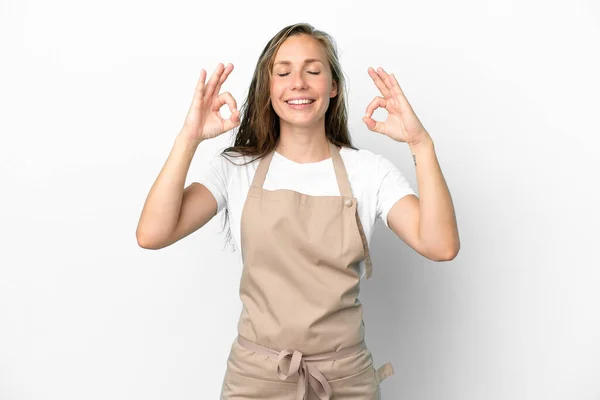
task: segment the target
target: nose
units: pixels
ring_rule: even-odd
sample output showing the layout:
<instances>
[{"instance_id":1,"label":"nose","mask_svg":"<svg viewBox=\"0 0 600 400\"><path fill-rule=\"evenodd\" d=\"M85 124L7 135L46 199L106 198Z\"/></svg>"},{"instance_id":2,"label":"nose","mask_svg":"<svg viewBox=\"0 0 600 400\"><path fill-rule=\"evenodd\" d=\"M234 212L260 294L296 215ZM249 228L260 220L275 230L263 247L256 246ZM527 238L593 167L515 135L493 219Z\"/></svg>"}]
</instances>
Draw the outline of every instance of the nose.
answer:
<instances>
[{"instance_id":1,"label":"nose","mask_svg":"<svg viewBox=\"0 0 600 400\"><path fill-rule=\"evenodd\" d=\"M292 80L291 81L292 89L306 89L306 82L302 71L293 74Z\"/></svg>"}]
</instances>

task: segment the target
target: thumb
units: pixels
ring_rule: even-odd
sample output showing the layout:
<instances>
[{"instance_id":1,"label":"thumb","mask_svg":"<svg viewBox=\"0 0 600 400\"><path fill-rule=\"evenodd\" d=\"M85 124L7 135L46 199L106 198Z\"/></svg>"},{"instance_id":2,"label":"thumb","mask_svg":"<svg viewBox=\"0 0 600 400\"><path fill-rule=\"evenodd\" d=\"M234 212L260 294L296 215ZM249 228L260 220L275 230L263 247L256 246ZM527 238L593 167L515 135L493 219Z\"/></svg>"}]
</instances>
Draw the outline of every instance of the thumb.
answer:
<instances>
[{"instance_id":1,"label":"thumb","mask_svg":"<svg viewBox=\"0 0 600 400\"><path fill-rule=\"evenodd\" d=\"M240 112L237 110L233 110L235 111L231 114L230 118L224 121L224 127L225 131L228 131L240 125Z\"/></svg>"},{"instance_id":2,"label":"thumb","mask_svg":"<svg viewBox=\"0 0 600 400\"><path fill-rule=\"evenodd\" d=\"M384 134L383 125L384 124L367 116L365 116L361 119L365 122L369 130L382 134Z\"/></svg>"}]
</instances>

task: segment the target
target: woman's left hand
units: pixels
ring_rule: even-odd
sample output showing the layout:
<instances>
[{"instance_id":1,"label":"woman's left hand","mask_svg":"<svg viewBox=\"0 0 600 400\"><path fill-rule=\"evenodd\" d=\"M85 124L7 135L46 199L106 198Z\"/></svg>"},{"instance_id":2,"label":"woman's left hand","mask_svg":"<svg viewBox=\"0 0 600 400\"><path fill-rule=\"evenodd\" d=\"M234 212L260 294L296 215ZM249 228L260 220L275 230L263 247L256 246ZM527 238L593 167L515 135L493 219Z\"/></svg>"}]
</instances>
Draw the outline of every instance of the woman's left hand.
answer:
<instances>
[{"instance_id":1,"label":"woman's left hand","mask_svg":"<svg viewBox=\"0 0 600 400\"><path fill-rule=\"evenodd\" d=\"M369 74L384 97L377 96L371 101L366 110L366 115L362 118L369 130L386 135L397 141L406 143L410 145L416 145L424 141L431 139L429 135L414 112L393 74L388 74L380 67L377 72L372 68L368 69ZM371 118L374 111L380 107L385 108L388 113L387 119L383 122L376 121Z\"/></svg>"}]
</instances>

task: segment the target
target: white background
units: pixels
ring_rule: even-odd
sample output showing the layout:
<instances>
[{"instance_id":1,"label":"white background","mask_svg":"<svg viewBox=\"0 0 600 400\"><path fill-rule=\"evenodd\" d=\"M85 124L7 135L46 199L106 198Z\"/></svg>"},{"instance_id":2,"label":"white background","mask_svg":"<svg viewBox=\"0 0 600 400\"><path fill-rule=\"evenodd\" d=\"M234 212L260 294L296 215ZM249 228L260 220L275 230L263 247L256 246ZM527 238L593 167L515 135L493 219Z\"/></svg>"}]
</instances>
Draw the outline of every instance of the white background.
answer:
<instances>
[{"instance_id":1,"label":"white background","mask_svg":"<svg viewBox=\"0 0 600 400\"><path fill-rule=\"evenodd\" d=\"M389 157L417 189L415 170L408 146L368 130L361 119L370 100L379 94L366 69L381 66L394 73L420 119L430 133L456 208L462 248L454 261L438 263L422 258L379 222L373 237L374 276L361 285L367 337L377 365L391 360L397 373L381 384L384 399L443 400L600 400L600 350L599 173L600 7L596 1L335 1L270 2L144 1L0 1L0 400L90 400L217 399L241 307L238 291L241 268L237 254L225 251L220 214L197 232L159 252L138 247L134 233L146 195L164 163L187 112L202 67L212 74L218 62L236 65L222 91L231 91L241 107L260 51L278 30L295 22L308 22L334 36L349 85L349 122L355 145ZM191 183L204 162L232 137L227 134L200 145L186 181ZM374 117L384 120L386 111L378 110Z\"/></svg>"}]
</instances>

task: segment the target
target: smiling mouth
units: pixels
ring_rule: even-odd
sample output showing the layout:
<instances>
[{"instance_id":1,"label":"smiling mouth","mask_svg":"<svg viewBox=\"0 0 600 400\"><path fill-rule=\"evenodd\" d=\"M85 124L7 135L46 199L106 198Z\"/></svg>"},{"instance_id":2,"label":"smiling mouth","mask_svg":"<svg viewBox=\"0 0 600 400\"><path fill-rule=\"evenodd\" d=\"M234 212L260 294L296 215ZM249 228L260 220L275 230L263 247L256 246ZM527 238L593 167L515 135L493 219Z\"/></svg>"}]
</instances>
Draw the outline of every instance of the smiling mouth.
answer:
<instances>
[{"instance_id":1,"label":"smiling mouth","mask_svg":"<svg viewBox=\"0 0 600 400\"><path fill-rule=\"evenodd\" d=\"M303 100L301 102L297 102L284 101L288 104L291 105L306 105L311 104L315 102L315 100Z\"/></svg>"},{"instance_id":2,"label":"smiling mouth","mask_svg":"<svg viewBox=\"0 0 600 400\"><path fill-rule=\"evenodd\" d=\"M292 103L288 101L284 101L291 109L298 110L302 110L310 108L312 108L312 104L314 104L315 100L306 101L304 100L299 103Z\"/></svg>"}]
</instances>

